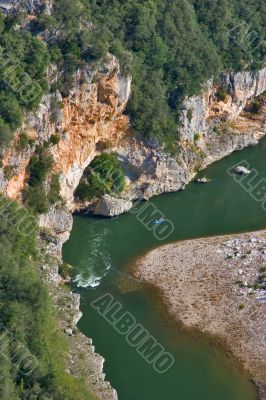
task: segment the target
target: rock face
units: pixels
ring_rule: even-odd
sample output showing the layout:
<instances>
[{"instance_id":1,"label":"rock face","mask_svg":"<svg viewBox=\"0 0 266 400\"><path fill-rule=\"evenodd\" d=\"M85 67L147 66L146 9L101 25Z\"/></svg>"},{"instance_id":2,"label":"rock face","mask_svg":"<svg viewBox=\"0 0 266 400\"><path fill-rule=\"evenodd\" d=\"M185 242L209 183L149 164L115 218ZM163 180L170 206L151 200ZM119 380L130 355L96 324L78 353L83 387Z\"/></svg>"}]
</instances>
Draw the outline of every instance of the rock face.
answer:
<instances>
[{"instance_id":1,"label":"rock face","mask_svg":"<svg viewBox=\"0 0 266 400\"><path fill-rule=\"evenodd\" d=\"M111 196L107 194L102 197L97 203L94 213L96 215L107 217L112 217L117 216L129 211L133 206L133 204L131 201L118 198Z\"/></svg>"},{"instance_id":2,"label":"rock face","mask_svg":"<svg viewBox=\"0 0 266 400\"><path fill-rule=\"evenodd\" d=\"M39 219L39 224L40 228L46 230L54 236L61 239L62 243L67 241L71 232L73 224L73 219L71 214L64 206L59 208L51 209L46 214L42 214Z\"/></svg>"},{"instance_id":3,"label":"rock face","mask_svg":"<svg viewBox=\"0 0 266 400\"><path fill-rule=\"evenodd\" d=\"M129 133L129 121L127 116L122 115L130 95L131 77L125 77L120 73L119 64L115 57L109 56L108 60L102 65L88 66L86 70L76 75L75 84L68 96L64 98L57 92L44 96L41 104L37 113L28 115L21 129L22 132L27 132L28 136L35 140L36 144L41 144L49 140L52 135L58 136L59 144L50 146L55 162L53 172L59 174L61 187L61 194L69 209L73 208L73 194L79 182L83 172L96 155L100 154L103 148L115 148ZM19 197L27 176L26 169L35 147L29 147L21 152L17 148L15 139L13 147L6 151L3 160L3 166L11 166L13 175L5 178L3 169L0 169L0 188L7 196L15 199ZM57 80L57 70L50 69L50 81Z\"/></svg>"},{"instance_id":4,"label":"rock face","mask_svg":"<svg viewBox=\"0 0 266 400\"><path fill-rule=\"evenodd\" d=\"M234 151L256 143L265 133L265 122L260 117L250 119L240 114L249 99L266 90L266 67L255 75L247 72L222 76L222 82L229 93L224 101L217 101L216 95L217 89L213 86L213 82L209 81L202 96L196 96L185 100L181 120L179 150L178 155L172 156L154 143L137 141L130 129L129 118L123 114L130 96L131 78L121 75L118 61L111 55L103 65L87 66L86 70L76 74L74 87L64 99L58 91L45 96L37 113L28 115L22 130L38 143L42 144L55 134L59 139L58 145L50 145L55 161L53 172L59 175L62 196L69 210L75 209L73 194L85 169L95 157L105 151L112 151L117 153L126 172L129 184L124 195L127 199L148 198L162 193L180 190L192 179L197 171ZM22 151L18 151L15 138L13 147L5 152L3 159L3 168L0 168L0 190L13 199L19 198L27 177L26 169L35 147L29 147ZM57 79L58 71L51 67L49 74L51 83ZM5 166L12 169L7 178L4 173ZM266 107L261 114L265 116ZM195 142L195 133L199 134Z\"/></svg>"},{"instance_id":5,"label":"rock face","mask_svg":"<svg viewBox=\"0 0 266 400\"><path fill-rule=\"evenodd\" d=\"M136 199L141 198L146 199L164 192L177 191L184 187L189 180L189 173L184 160L180 157L175 158L163 152L157 147L153 148L132 138L121 144L116 150L126 174L129 179L130 183L126 192L126 196L131 199Z\"/></svg>"},{"instance_id":6,"label":"rock face","mask_svg":"<svg viewBox=\"0 0 266 400\"><path fill-rule=\"evenodd\" d=\"M50 147L55 160L54 173L60 174L61 194L67 206L71 210L75 208L73 194L85 169L95 156L106 150L117 152L124 167L130 183L125 196L130 199L148 198L161 193L180 190L190 181L198 170L234 151L256 143L265 133L264 121L250 120L240 115L248 100L266 90L266 67L254 75L247 72L222 76L222 82L228 93L225 101L217 101L216 95L217 89L213 86L213 82L209 81L202 96L195 96L185 100L181 119L179 152L174 158L156 145L135 140L131 133L129 119L123 114L130 95L131 78L121 75L118 61L111 55L105 64L90 66L84 71L76 74L74 87L65 99L57 92L44 96L37 115L29 114L22 129L39 144L44 143L53 135L58 135L59 143ZM0 167L0 190L13 199L19 198L27 176L26 168L35 148L29 147L21 152L17 148L15 139L13 148L6 151L3 160L3 166L12 168L11 176L5 178L4 169ZM58 72L52 67L49 73L50 81L56 81ZM194 142L196 132L199 140Z\"/></svg>"},{"instance_id":7,"label":"rock face","mask_svg":"<svg viewBox=\"0 0 266 400\"><path fill-rule=\"evenodd\" d=\"M185 99L181 119L180 135L182 139L194 141L194 134L206 135L210 133L215 125L219 124L222 120L227 121L235 121L243 110L248 100L258 96L266 90L266 67L255 74L250 72L246 72L225 74L221 76L221 87L228 93L222 101L217 100L217 86L214 86L212 79L206 85L201 96L195 96Z\"/></svg>"},{"instance_id":8,"label":"rock face","mask_svg":"<svg viewBox=\"0 0 266 400\"><path fill-rule=\"evenodd\" d=\"M52 8L53 2L53 0L2 0L4 1L0 1L0 9L1 9L6 13L11 13L19 11L20 12L24 11L30 14L35 14L42 10L44 6L45 13L46 12L50 12Z\"/></svg>"},{"instance_id":9,"label":"rock face","mask_svg":"<svg viewBox=\"0 0 266 400\"><path fill-rule=\"evenodd\" d=\"M122 115L130 95L131 78L122 76L119 71L119 65L117 61L114 57L110 57L108 63L99 68L96 75L89 70L87 72L87 83L73 89L68 98L63 101L63 109L62 122L59 129L62 133L62 138L58 145L54 150L54 157L56 162L55 169L60 175L60 181L62 189L62 195L68 204L73 204L73 193L77 186L82 176L84 170L90 163L96 155L100 154L103 148L115 148L118 143L122 141L124 137L128 135L129 121L127 117Z\"/></svg>"},{"instance_id":10,"label":"rock face","mask_svg":"<svg viewBox=\"0 0 266 400\"><path fill-rule=\"evenodd\" d=\"M266 104L264 104L260 114L251 118L241 114L235 121L233 127L226 123L220 125L219 130L210 132L206 136L201 138L197 143L190 140L182 140L179 153L174 157L167 154L156 146L149 146L132 138L128 138L116 149L127 176L131 182L126 192L126 196L131 199L141 198L148 199L159 194L167 192L174 192L184 188L187 183L195 176L196 172L203 169L208 165L222 158L236 150L240 150L251 145L256 145L261 138L266 134Z\"/></svg>"}]
</instances>

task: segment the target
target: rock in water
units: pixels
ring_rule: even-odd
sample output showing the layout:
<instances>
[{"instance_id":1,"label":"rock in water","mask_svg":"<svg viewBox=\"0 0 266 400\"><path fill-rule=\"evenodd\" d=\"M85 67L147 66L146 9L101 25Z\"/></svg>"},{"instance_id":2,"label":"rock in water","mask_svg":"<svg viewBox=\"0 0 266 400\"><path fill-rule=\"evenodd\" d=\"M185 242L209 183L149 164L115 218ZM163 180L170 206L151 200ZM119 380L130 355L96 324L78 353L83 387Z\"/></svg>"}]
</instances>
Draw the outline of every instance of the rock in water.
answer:
<instances>
[{"instance_id":1,"label":"rock in water","mask_svg":"<svg viewBox=\"0 0 266 400\"><path fill-rule=\"evenodd\" d=\"M96 206L94 213L96 215L107 217L112 217L117 216L129 211L133 206L133 202L119 198L114 197L110 195L106 194L99 200Z\"/></svg>"},{"instance_id":2,"label":"rock in water","mask_svg":"<svg viewBox=\"0 0 266 400\"><path fill-rule=\"evenodd\" d=\"M197 181L195 182L202 184L204 184L210 182L210 180L205 177L197 179Z\"/></svg>"},{"instance_id":3,"label":"rock in water","mask_svg":"<svg viewBox=\"0 0 266 400\"><path fill-rule=\"evenodd\" d=\"M235 172L241 175L247 175L251 173L251 171L246 168L242 166L238 166L235 168Z\"/></svg>"}]
</instances>

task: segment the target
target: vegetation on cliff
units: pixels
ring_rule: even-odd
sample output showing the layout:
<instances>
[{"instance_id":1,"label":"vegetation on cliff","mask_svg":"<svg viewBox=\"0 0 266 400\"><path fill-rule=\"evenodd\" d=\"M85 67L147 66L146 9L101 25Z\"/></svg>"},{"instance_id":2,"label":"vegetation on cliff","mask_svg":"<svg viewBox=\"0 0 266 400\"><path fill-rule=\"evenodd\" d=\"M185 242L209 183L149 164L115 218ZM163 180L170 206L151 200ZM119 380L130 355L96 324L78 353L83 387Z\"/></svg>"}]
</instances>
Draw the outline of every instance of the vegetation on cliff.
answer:
<instances>
[{"instance_id":1,"label":"vegetation on cliff","mask_svg":"<svg viewBox=\"0 0 266 400\"><path fill-rule=\"evenodd\" d=\"M50 207L61 202L60 187L58 175L53 175L49 177L54 161L52 155L50 154L48 141L42 146L37 146L34 154L30 160L27 170L29 176L27 180L27 184L24 190L23 196L24 202L26 205L36 212L43 213L47 212Z\"/></svg>"},{"instance_id":2,"label":"vegetation on cliff","mask_svg":"<svg viewBox=\"0 0 266 400\"><path fill-rule=\"evenodd\" d=\"M87 0L80 1L58 0L54 14L57 21L71 33L60 45L64 58L70 60L84 60L89 61L103 56L105 52L109 51L118 57L125 72L131 71L133 78L133 93L128 108L135 130L144 135L161 137L165 141L176 133L179 112L183 97L199 93L203 83L212 76L216 76L223 69L241 70L247 68L259 68L265 62L265 38L266 6L263 0L252 2L245 0L224 1L194 0L129 0L125 1ZM85 16L94 23L93 28L81 30L75 29L77 17L84 21ZM68 8L63 6L70 3Z\"/></svg>"},{"instance_id":3,"label":"vegetation on cliff","mask_svg":"<svg viewBox=\"0 0 266 400\"><path fill-rule=\"evenodd\" d=\"M33 110L37 108L41 98L47 88L46 73L50 60L49 51L43 42L28 31L22 29L18 29L19 18L15 16L10 16L4 17L0 12L0 145L6 144L10 141L13 132L20 126L24 112Z\"/></svg>"},{"instance_id":4,"label":"vegetation on cliff","mask_svg":"<svg viewBox=\"0 0 266 400\"><path fill-rule=\"evenodd\" d=\"M23 112L37 107L41 97L47 88L45 76L47 67L51 62L56 63L63 74L56 84L63 95L67 95L69 89L73 84L73 73L79 68L104 57L109 51L119 58L125 73L131 72L133 76L133 92L128 108L135 130L143 135L156 136L170 143L177 130L178 115L184 96L199 93L204 82L212 76L217 76L222 69L241 70L247 68L257 69L264 63L266 51L265 42L266 8L265 1L231 0L213 0L127 0L122 2L118 0L56 0L51 16L42 12L28 24L20 24L17 16L0 17L0 141L3 145L8 141L13 131L20 125ZM28 78L38 87L36 96L29 96L29 87L18 90L17 82ZM51 91L56 88L52 84Z\"/></svg>"},{"instance_id":5,"label":"vegetation on cliff","mask_svg":"<svg viewBox=\"0 0 266 400\"><path fill-rule=\"evenodd\" d=\"M94 198L98 198L106 194L120 194L123 190L125 186L125 174L121 166L116 154L108 154L104 153L94 158L94 159L84 172L83 177L74 195L79 199L83 201L90 200Z\"/></svg>"},{"instance_id":6,"label":"vegetation on cliff","mask_svg":"<svg viewBox=\"0 0 266 400\"><path fill-rule=\"evenodd\" d=\"M33 399L38 398L58 400L91 400L95 398L87 392L82 382L73 378L65 372L66 346L63 336L59 331L55 321L54 312L47 290L42 283L38 274L34 267L38 253L36 247L36 230L32 228L35 221L29 212L8 201L1 197L0 202L1 209L0 246L1 253L0 268L0 359L0 399L5 400ZM26 222L31 224L26 229Z\"/></svg>"}]
</instances>

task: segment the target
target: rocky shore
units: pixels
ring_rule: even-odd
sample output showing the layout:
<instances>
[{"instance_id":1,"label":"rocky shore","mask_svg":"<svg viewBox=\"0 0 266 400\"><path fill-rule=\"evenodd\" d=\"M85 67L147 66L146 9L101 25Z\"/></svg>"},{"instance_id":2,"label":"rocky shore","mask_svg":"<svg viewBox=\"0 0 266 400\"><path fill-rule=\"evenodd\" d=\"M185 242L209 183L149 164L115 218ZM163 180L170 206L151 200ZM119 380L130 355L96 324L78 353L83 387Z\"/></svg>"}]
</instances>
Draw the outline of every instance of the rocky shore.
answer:
<instances>
[{"instance_id":1,"label":"rocky shore","mask_svg":"<svg viewBox=\"0 0 266 400\"><path fill-rule=\"evenodd\" d=\"M52 209L46 214L41 216L39 223L40 227L39 250L38 263L37 267L40 272L41 277L47 287L56 311L60 329L65 333L69 351L66 368L69 373L74 376L83 379L87 385L91 393L95 394L95 399L106 400L117 400L117 393L105 379L105 375L103 372L104 358L97 354L90 338L88 338L81 333L76 326L82 315L80 308L80 295L72 292L69 285L70 277L59 275L60 267L63 263L62 258L62 245L69 237L72 227L73 219L71 214L65 207L56 209Z\"/></svg>"},{"instance_id":2,"label":"rocky shore","mask_svg":"<svg viewBox=\"0 0 266 400\"><path fill-rule=\"evenodd\" d=\"M266 275L266 231L184 241L163 246L148 253L138 260L133 270L133 275L142 281L158 290L170 315L187 330L201 333L212 338L229 351L248 374L256 386L259 400L266 400L266 323L265 319L266 301Z\"/></svg>"}]
</instances>

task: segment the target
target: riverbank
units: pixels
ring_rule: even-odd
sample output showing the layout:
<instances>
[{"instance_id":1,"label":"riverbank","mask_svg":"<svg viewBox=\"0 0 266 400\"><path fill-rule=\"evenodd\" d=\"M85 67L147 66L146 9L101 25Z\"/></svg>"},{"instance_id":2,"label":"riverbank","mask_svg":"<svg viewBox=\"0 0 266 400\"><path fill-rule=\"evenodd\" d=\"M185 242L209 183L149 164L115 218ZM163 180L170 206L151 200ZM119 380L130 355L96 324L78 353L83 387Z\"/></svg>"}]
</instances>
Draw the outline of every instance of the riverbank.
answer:
<instances>
[{"instance_id":1,"label":"riverbank","mask_svg":"<svg viewBox=\"0 0 266 400\"><path fill-rule=\"evenodd\" d=\"M66 370L69 374L82 380L86 385L90 392L94 395L93 400L117 400L117 393L105 379L105 375L103 371L104 363L104 358L95 352L95 348L91 339L82 334L76 326L82 315L80 308L80 295L72 292L70 284L71 280L68 274L70 272L65 265L67 271L66 275L60 271L63 265L62 254L62 245L69 237L72 227L73 220L71 214L64 208L52 210L41 218L39 223L41 231L38 243L39 253L37 267L40 272L41 278L46 285L54 307L60 329L64 332L68 346L68 350Z\"/></svg>"},{"instance_id":2,"label":"riverbank","mask_svg":"<svg viewBox=\"0 0 266 400\"><path fill-rule=\"evenodd\" d=\"M214 337L217 341L225 346L248 374L257 387L259 399L265 400L266 392L266 366L265 362L266 348L265 299L265 291L263 291L263 278L265 281L266 249L266 230L261 232L241 234L184 241L163 246L148 253L136 262L133 272L134 276L157 289L162 297L171 316L187 330L196 331L208 336Z\"/></svg>"}]
</instances>

